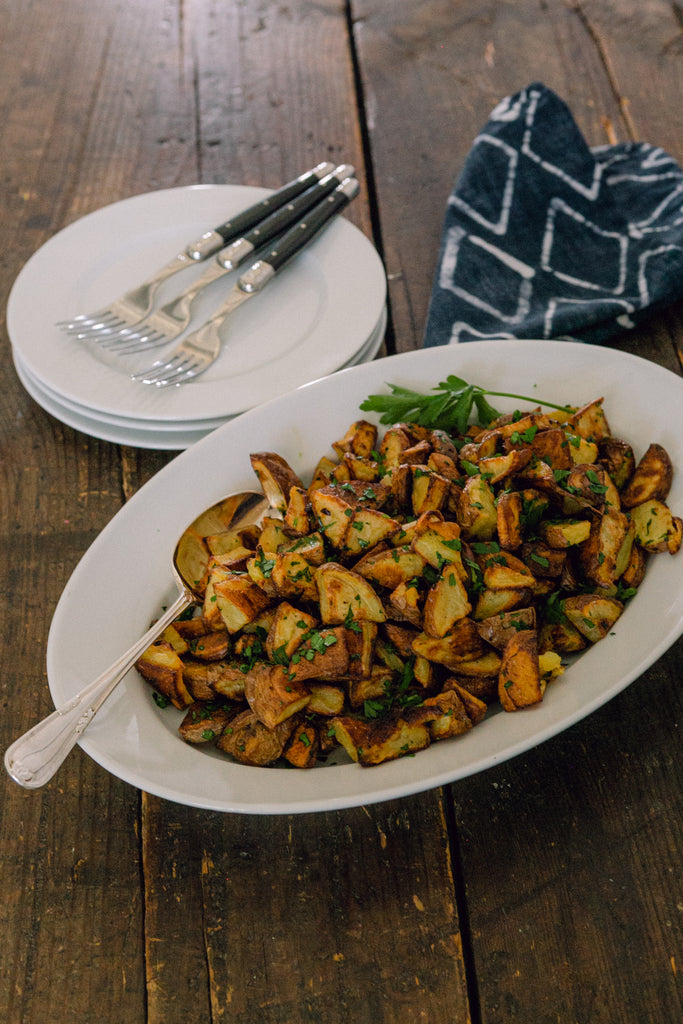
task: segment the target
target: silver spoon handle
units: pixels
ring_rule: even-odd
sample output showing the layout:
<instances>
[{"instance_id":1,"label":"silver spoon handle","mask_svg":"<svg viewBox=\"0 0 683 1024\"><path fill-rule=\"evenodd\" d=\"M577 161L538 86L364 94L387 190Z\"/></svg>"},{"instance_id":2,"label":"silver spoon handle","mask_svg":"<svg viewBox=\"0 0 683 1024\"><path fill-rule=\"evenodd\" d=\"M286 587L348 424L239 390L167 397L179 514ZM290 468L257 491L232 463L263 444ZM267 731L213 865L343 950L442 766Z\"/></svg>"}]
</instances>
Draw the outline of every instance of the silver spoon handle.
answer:
<instances>
[{"instance_id":1,"label":"silver spoon handle","mask_svg":"<svg viewBox=\"0 0 683 1024\"><path fill-rule=\"evenodd\" d=\"M5 753L4 761L7 772L20 785L26 788L39 788L52 778L102 705L139 656L194 599L190 591L183 591L168 609L138 641L94 681L12 743Z\"/></svg>"}]
</instances>

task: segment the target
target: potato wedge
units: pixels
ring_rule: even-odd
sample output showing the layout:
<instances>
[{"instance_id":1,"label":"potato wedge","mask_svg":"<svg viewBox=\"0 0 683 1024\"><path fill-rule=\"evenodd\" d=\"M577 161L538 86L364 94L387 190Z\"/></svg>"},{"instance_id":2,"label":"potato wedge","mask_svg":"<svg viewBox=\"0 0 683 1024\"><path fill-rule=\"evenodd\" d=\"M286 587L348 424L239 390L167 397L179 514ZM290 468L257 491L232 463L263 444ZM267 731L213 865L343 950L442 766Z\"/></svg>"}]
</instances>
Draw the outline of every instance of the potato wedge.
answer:
<instances>
[{"instance_id":1,"label":"potato wedge","mask_svg":"<svg viewBox=\"0 0 683 1024\"><path fill-rule=\"evenodd\" d=\"M323 565L316 571L315 578L322 621L326 624L338 624L350 621L363 621L384 622L386 615L382 603L370 583L359 574L336 563L330 562Z\"/></svg>"},{"instance_id":2,"label":"potato wedge","mask_svg":"<svg viewBox=\"0 0 683 1024\"><path fill-rule=\"evenodd\" d=\"M487 541L492 539L495 533L497 522L497 513L494 494L490 485L484 477L477 475L469 478L463 488L459 505L458 520L462 528L463 536L469 540L478 540Z\"/></svg>"},{"instance_id":3,"label":"potato wedge","mask_svg":"<svg viewBox=\"0 0 683 1024\"><path fill-rule=\"evenodd\" d=\"M298 476L284 458L277 453L269 452L251 453L250 459L252 467L257 476L262 489L271 506L284 515L286 511L289 499L289 494L292 487L302 489L303 485Z\"/></svg>"},{"instance_id":4,"label":"potato wedge","mask_svg":"<svg viewBox=\"0 0 683 1024\"><path fill-rule=\"evenodd\" d=\"M352 759L364 766L375 765L407 755L428 747L430 743L429 722L439 717L439 709L419 707L388 716L375 723L364 722L347 716L335 718L332 722L337 738Z\"/></svg>"},{"instance_id":5,"label":"potato wedge","mask_svg":"<svg viewBox=\"0 0 683 1024\"><path fill-rule=\"evenodd\" d=\"M645 551L653 553L667 551L672 554L677 553L681 546L683 524L680 518L674 516L666 504L656 499L650 499L631 509L631 519L634 525L635 535L635 540Z\"/></svg>"},{"instance_id":6,"label":"potato wedge","mask_svg":"<svg viewBox=\"0 0 683 1024\"><path fill-rule=\"evenodd\" d=\"M217 748L230 755L239 763L255 767L264 767L274 763L280 757L295 726L295 721L291 718L282 722L273 729L266 727L250 708L243 711L230 722L216 741Z\"/></svg>"},{"instance_id":7,"label":"potato wedge","mask_svg":"<svg viewBox=\"0 0 683 1024\"><path fill-rule=\"evenodd\" d=\"M498 650L504 649L511 637L521 630L534 630L536 626L536 611L534 607L525 607L512 612L505 612L488 618L477 623L477 629L481 637L489 644Z\"/></svg>"},{"instance_id":8,"label":"potato wedge","mask_svg":"<svg viewBox=\"0 0 683 1024\"><path fill-rule=\"evenodd\" d=\"M182 709L193 703L193 696L184 683L183 662L178 653L165 641L161 640L150 645L136 661L135 666L138 671L143 677L157 692L163 698L171 702L175 707Z\"/></svg>"},{"instance_id":9,"label":"potato wedge","mask_svg":"<svg viewBox=\"0 0 683 1024\"><path fill-rule=\"evenodd\" d=\"M501 705L505 711L511 712L538 703L543 699L545 684L540 672L536 630L521 630L510 638L503 651L499 676L498 691Z\"/></svg>"},{"instance_id":10,"label":"potato wedge","mask_svg":"<svg viewBox=\"0 0 683 1024\"><path fill-rule=\"evenodd\" d=\"M430 589L425 600L423 611L423 630L429 635L435 637L443 637L452 629L456 622L469 615L472 608L462 577L456 566L450 563L443 567L440 578Z\"/></svg>"},{"instance_id":11,"label":"potato wedge","mask_svg":"<svg viewBox=\"0 0 683 1024\"><path fill-rule=\"evenodd\" d=\"M623 611L623 604L615 598L593 594L583 594L566 598L563 603L564 614L579 633L592 643L596 643L606 636Z\"/></svg>"},{"instance_id":12,"label":"potato wedge","mask_svg":"<svg viewBox=\"0 0 683 1024\"><path fill-rule=\"evenodd\" d=\"M245 696L250 707L260 722L271 730L281 723L307 706L311 697L310 689L297 680L293 679L290 672L280 665L272 665L266 662L257 662L245 675Z\"/></svg>"},{"instance_id":13,"label":"potato wedge","mask_svg":"<svg viewBox=\"0 0 683 1024\"><path fill-rule=\"evenodd\" d=\"M357 562L354 567L354 571L364 578L385 588L393 590L401 584L420 576L425 566L425 561L421 554L415 552L409 545L400 548L394 547L371 551Z\"/></svg>"},{"instance_id":14,"label":"potato wedge","mask_svg":"<svg viewBox=\"0 0 683 1024\"><path fill-rule=\"evenodd\" d=\"M665 502L670 490L673 478L673 468L670 457L664 447L658 444L651 444L638 463L633 474L621 492L622 505L626 508L633 508L649 500L655 500Z\"/></svg>"},{"instance_id":15,"label":"potato wedge","mask_svg":"<svg viewBox=\"0 0 683 1024\"><path fill-rule=\"evenodd\" d=\"M212 742L220 736L236 713L228 705L214 701L199 701L190 705L178 729L179 734L186 742L196 744L206 744Z\"/></svg>"}]
</instances>

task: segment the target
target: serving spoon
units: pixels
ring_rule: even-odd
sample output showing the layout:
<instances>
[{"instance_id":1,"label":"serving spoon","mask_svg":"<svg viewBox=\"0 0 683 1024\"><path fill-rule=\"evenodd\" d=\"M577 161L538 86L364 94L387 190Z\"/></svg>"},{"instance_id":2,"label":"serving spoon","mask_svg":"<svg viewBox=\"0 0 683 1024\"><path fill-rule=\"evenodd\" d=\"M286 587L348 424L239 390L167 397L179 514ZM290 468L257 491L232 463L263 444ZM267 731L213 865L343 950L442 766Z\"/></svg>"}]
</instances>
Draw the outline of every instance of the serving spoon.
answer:
<instances>
[{"instance_id":1,"label":"serving spoon","mask_svg":"<svg viewBox=\"0 0 683 1024\"><path fill-rule=\"evenodd\" d=\"M204 511L183 531L176 545L172 562L173 575L180 592L177 598L143 636L95 680L12 743L5 753L4 760L6 770L15 782L26 788L39 788L51 779L101 707L141 654L182 612L201 597L198 587L207 565L209 554L204 538L213 534L258 525L271 507L263 492L247 491L227 496Z\"/></svg>"}]
</instances>

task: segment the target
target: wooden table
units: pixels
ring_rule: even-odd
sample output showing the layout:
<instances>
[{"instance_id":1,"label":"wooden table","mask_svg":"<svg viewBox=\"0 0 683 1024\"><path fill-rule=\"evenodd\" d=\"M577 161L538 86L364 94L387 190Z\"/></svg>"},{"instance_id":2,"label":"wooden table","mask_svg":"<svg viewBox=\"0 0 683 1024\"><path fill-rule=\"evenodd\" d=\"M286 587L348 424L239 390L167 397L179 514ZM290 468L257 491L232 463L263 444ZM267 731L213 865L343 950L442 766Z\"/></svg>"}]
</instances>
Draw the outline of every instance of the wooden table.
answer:
<instances>
[{"instance_id":1,"label":"wooden table","mask_svg":"<svg viewBox=\"0 0 683 1024\"><path fill-rule=\"evenodd\" d=\"M590 718L521 757L454 785L395 802L315 815L265 817L207 813L148 796L113 778L77 749L49 786L30 793L3 779L0 898L0 1018L5 1024L275 1022L480 1024L669 1024L681 1020L680 783L681 641L644 676ZM590 144L636 139L653 142L682 162L683 63L680 9L666 0L429 0L287 0L184 0L54 0L47 4L7 0L0 36L1 283L4 301L23 263L54 233L90 211L140 192L198 182L276 186L321 159L354 163L363 193L348 215L377 245L386 262L390 303L387 351L420 346L446 199L474 137L499 99L538 79L565 98ZM173 455L126 448L78 434L44 412L25 393L11 368L8 336L3 329L4 376L0 407L2 526L2 746L51 709L44 650L53 609L78 559L123 503ZM666 309L613 344L681 373L682 309Z\"/></svg>"}]
</instances>

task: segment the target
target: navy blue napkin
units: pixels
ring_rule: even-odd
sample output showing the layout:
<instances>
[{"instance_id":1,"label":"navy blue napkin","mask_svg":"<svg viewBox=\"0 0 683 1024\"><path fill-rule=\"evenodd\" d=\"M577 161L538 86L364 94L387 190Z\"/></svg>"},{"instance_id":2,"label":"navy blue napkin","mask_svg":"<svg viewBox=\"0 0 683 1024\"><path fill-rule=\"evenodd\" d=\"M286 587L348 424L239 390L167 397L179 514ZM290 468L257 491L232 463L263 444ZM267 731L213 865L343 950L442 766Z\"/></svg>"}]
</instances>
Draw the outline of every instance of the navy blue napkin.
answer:
<instances>
[{"instance_id":1,"label":"navy blue napkin","mask_svg":"<svg viewBox=\"0 0 683 1024\"><path fill-rule=\"evenodd\" d=\"M542 84L535 83L500 103L475 141L448 203L424 341L425 347L497 337L550 338L600 342L635 325L647 310L683 298L683 171L663 149L641 142L589 148L564 102Z\"/></svg>"}]
</instances>

